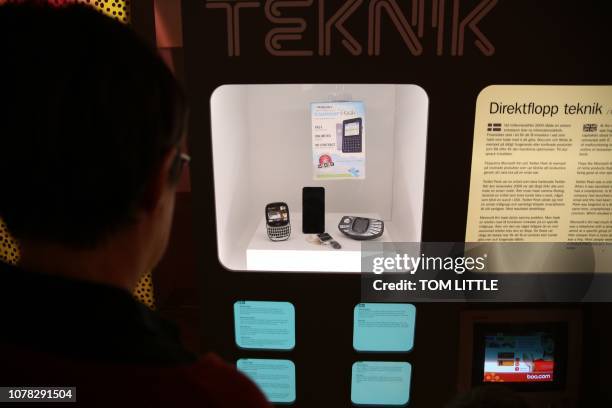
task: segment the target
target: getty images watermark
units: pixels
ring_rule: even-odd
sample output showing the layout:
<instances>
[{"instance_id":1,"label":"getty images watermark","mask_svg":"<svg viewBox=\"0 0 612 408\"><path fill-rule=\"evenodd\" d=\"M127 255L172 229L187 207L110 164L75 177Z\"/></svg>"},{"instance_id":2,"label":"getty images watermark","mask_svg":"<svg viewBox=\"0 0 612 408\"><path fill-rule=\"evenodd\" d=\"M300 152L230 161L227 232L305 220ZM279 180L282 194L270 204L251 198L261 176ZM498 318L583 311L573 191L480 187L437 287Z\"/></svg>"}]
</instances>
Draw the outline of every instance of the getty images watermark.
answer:
<instances>
[{"instance_id":1,"label":"getty images watermark","mask_svg":"<svg viewBox=\"0 0 612 408\"><path fill-rule=\"evenodd\" d=\"M429 256L422 253L418 256L414 256L406 252L392 255L373 256L372 261L372 274L379 275L386 273L402 273L410 275L414 275L418 272L452 272L460 276L468 271L475 272L482 272L486 270L486 262L488 257L486 253L481 256L457 256L451 251L445 256ZM377 278L373 283L373 290L378 291L393 290L424 291L463 291L467 290L498 291L498 279L420 279L416 280L406 279L388 282Z\"/></svg>"},{"instance_id":2,"label":"getty images watermark","mask_svg":"<svg viewBox=\"0 0 612 408\"><path fill-rule=\"evenodd\" d=\"M363 302L390 301L420 301L553 302L612 302L612 244L576 243L391 243L364 242L361 254L362 298Z\"/></svg>"}]
</instances>

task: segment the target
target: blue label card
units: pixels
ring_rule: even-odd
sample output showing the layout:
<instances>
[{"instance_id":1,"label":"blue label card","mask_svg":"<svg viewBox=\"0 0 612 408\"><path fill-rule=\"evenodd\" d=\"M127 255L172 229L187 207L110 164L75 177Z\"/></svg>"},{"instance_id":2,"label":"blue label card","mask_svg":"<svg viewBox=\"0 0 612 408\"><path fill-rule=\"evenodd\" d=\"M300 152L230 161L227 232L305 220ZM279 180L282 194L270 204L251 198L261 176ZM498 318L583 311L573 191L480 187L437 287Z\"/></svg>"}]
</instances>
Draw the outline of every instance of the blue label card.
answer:
<instances>
[{"instance_id":1,"label":"blue label card","mask_svg":"<svg viewBox=\"0 0 612 408\"><path fill-rule=\"evenodd\" d=\"M416 312L416 307L410 304L388 303L362 303L356 305L354 309L353 342L354 349L358 351L389 352L408 352L412 350L414 343Z\"/></svg>"},{"instance_id":2,"label":"blue label card","mask_svg":"<svg viewBox=\"0 0 612 408\"><path fill-rule=\"evenodd\" d=\"M289 350L295 348L295 308L290 302L255 301L237 301L234 306L235 340L239 348L250 349Z\"/></svg>"},{"instance_id":3,"label":"blue label card","mask_svg":"<svg viewBox=\"0 0 612 408\"><path fill-rule=\"evenodd\" d=\"M409 403L410 395L411 373L412 369L410 364L406 362L385 362L362 361L353 363L352 370L351 393L351 401L356 405L364 405L405 406Z\"/></svg>"},{"instance_id":4,"label":"blue label card","mask_svg":"<svg viewBox=\"0 0 612 408\"><path fill-rule=\"evenodd\" d=\"M236 368L250 378L261 390L268 400L273 403L293 403L296 399L296 383L295 366L293 362L289 360L265 359L238 359Z\"/></svg>"}]
</instances>

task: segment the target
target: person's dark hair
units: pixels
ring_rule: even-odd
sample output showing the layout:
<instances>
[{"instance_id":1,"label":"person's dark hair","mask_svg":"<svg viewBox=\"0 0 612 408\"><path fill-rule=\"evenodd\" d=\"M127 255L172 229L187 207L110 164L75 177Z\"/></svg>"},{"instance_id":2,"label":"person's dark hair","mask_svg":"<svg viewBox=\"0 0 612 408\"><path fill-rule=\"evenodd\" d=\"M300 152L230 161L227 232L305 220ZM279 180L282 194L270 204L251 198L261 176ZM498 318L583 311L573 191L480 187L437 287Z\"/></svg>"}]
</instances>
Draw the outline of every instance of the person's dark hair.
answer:
<instances>
[{"instance_id":1,"label":"person's dark hair","mask_svg":"<svg viewBox=\"0 0 612 408\"><path fill-rule=\"evenodd\" d=\"M458 396L444 408L529 408L528 404L522 397L512 390L506 387L499 385L489 385L477 387Z\"/></svg>"},{"instance_id":2,"label":"person's dark hair","mask_svg":"<svg viewBox=\"0 0 612 408\"><path fill-rule=\"evenodd\" d=\"M65 244L74 247L93 247L118 229L130 224L143 204L144 194L164 155L181 142L186 108L181 88L160 57L128 27L84 5L51 6L36 2L0 6L0 49L2 53L0 69L0 216L16 238Z\"/></svg>"}]
</instances>

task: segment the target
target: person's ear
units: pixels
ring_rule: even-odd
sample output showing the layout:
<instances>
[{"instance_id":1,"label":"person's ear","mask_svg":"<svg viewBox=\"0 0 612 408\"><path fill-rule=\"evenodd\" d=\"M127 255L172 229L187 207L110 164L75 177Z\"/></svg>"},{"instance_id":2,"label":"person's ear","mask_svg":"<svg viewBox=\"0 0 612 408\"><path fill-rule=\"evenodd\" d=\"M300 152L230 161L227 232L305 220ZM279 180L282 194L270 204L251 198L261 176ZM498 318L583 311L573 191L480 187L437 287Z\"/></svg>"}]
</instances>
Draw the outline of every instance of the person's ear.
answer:
<instances>
[{"instance_id":1,"label":"person's ear","mask_svg":"<svg viewBox=\"0 0 612 408\"><path fill-rule=\"evenodd\" d=\"M143 198L142 207L147 211L152 211L157 208L167 190L173 188L171 183L169 181L169 176L179 153L177 148L172 148L165 153L156 169L152 175L144 193Z\"/></svg>"}]
</instances>

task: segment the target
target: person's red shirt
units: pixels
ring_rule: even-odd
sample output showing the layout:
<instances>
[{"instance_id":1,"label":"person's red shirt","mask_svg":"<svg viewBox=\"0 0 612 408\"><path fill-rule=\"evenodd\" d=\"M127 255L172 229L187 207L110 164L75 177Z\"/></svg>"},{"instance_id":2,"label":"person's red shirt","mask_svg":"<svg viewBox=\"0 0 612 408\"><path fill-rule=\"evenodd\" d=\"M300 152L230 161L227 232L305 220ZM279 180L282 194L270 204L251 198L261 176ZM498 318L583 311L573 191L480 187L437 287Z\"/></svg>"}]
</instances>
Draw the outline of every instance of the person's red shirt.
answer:
<instances>
[{"instance_id":1,"label":"person's red shirt","mask_svg":"<svg viewBox=\"0 0 612 408\"><path fill-rule=\"evenodd\" d=\"M0 264L0 320L4 324L0 334L0 386L65 386L76 387L76 406L109 407L118 406L219 408L224 407L266 408L270 406L258 388L245 376L213 354L196 357L181 346L176 329L153 312L137 302L128 292L113 287L28 272L5 264ZM75 407L74 402L65 406Z\"/></svg>"}]
</instances>

